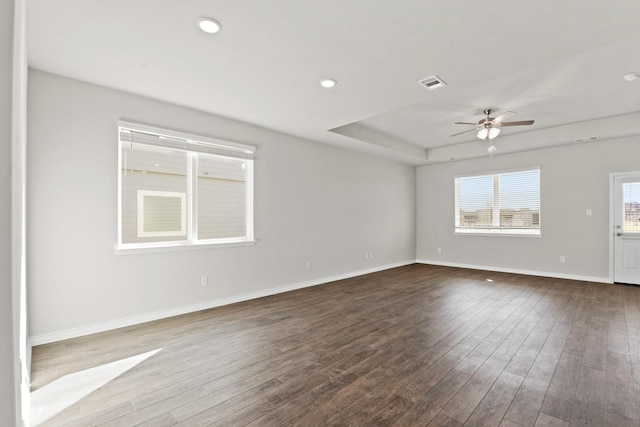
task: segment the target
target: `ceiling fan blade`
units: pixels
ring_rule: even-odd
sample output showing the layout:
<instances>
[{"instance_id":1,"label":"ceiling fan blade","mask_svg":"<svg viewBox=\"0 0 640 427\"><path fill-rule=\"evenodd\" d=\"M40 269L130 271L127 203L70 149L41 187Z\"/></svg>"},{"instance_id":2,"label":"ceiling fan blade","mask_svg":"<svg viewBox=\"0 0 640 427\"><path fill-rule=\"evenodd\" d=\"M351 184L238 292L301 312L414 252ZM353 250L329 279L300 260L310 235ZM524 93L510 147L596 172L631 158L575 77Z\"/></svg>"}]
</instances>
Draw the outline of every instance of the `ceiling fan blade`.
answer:
<instances>
[{"instance_id":1,"label":"ceiling fan blade","mask_svg":"<svg viewBox=\"0 0 640 427\"><path fill-rule=\"evenodd\" d=\"M474 126L478 124L477 123L463 122L454 122L454 124L472 125Z\"/></svg>"},{"instance_id":2,"label":"ceiling fan blade","mask_svg":"<svg viewBox=\"0 0 640 427\"><path fill-rule=\"evenodd\" d=\"M513 126L530 125L534 123L534 120L526 120L524 121L502 122L500 125L502 127L509 126Z\"/></svg>"},{"instance_id":3,"label":"ceiling fan blade","mask_svg":"<svg viewBox=\"0 0 640 427\"><path fill-rule=\"evenodd\" d=\"M513 111L507 111L493 119L492 122L493 123L495 124L502 123L504 119L514 114L517 114Z\"/></svg>"},{"instance_id":4,"label":"ceiling fan blade","mask_svg":"<svg viewBox=\"0 0 640 427\"><path fill-rule=\"evenodd\" d=\"M469 132L477 130L474 127L473 129L469 129L461 132L450 135L451 137L463 134Z\"/></svg>"}]
</instances>

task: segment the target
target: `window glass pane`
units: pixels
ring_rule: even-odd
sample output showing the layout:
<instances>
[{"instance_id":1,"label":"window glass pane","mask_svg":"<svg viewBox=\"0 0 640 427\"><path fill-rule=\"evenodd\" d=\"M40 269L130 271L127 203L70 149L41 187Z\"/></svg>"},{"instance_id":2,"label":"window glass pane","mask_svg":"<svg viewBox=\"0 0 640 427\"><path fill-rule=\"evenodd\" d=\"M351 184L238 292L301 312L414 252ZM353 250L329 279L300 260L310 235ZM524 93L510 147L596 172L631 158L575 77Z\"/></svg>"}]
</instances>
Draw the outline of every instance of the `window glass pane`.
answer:
<instances>
[{"instance_id":1,"label":"window glass pane","mask_svg":"<svg viewBox=\"0 0 640 427\"><path fill-rule=\"evenodd\" d=\"M500 228L506 228L529 229L539 227L540 219L539 202L540 198L539 183L539 170L531 170L509 173L503 173L499 175L499 196L500 218Z\"/></svg>"},{"instance_id":2,"label":"window glass pane","mask_svg":"<svg viewBox=\"0 0 640 427\"><path fill-rule=\"evenodd\" d=\"M232 238L245 236L247 232L246 228L247 208L247 161L242 159L236 159L199 154L198 158L197 193L197 229L198 239Z\"/></svg>"},{"instance_id":3,"label":"window glass pane","mask_svg":"<svg viewBox=\"0 0 640 427\"><path fill-rule=\"evenodd\" d=\"M640 233L640 182L633 182L629 183L623 183L623 190L624 218L623 233Z\"/></svg>"},{"instance_id":4,"label":"window glass pane","mask_svg":"<svg viewBox=\"0 0 640 427\"><path fill-rule=\"evenodd\" d=\"M458 226L464 227L485 228L491 228L493 221L493 187L493 176L479 176L471 177L459 178L458 184L459 198L458 209L459 207L459 222Z\"/></svg>"},{"instance_id":5,"label":"window glass pane","mask_svg":"<svg viewBox=\"0 0 640 427\"><path fill-rule=\"evenodd\" d=\"M184 151L127 142L121 142L121 201L122 243L135 243L173 241L186 239L186 219L185 214L187 186L187 155Z\"/></svg>"},{"instance_id":6,"label":"window glass pane","mask_svg":"<svg viewBox=\"0 0 640 427\"><path fill-rule=\"evenodd\" d=\"M253 214L252 210L253 162L254 147L237 143L144 126L130 127L121 122L118 130L119 138L120 187L119 250L209 244L241 244L253 242Z\"/></svg>"},{"instance_id":7,"label":"window glass pane","mask_svg":"<svg viewBox=\"0 0 640 427\"><path fill-rule=\"evenodd\" d=\"M540 234L540 173L539 169L466 177L456 178L457 192L456 232L463 233Z\"/></svg>"}]
</instances>

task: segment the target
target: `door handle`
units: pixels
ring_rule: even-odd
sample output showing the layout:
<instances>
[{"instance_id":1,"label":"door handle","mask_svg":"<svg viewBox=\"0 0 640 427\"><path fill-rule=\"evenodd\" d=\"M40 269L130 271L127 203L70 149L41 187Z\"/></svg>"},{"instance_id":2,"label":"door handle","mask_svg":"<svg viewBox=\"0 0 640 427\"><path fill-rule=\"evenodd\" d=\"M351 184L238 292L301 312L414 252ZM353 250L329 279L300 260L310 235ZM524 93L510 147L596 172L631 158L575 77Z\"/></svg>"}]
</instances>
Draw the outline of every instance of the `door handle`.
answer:
<instances>
[{"instance_id":1,"label":"door handle","mask_svg":"<svg viewBox=\"0 0 640 427\"><path fill-rule=\"evenodd\" d=\"M619 237L623 235L623 233L619 232L617 232L616 235L617 236Z\"/></svg>"}]
</instances>

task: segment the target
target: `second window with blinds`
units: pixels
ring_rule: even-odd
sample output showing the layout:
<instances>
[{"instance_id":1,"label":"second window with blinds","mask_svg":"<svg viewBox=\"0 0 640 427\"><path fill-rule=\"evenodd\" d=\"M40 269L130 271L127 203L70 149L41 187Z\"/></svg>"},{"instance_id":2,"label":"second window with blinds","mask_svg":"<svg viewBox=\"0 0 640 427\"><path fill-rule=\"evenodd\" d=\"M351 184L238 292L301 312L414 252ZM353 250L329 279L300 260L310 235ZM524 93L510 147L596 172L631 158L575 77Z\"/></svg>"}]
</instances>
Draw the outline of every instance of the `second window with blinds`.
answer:
<instances>
[{"instance_id":1,"label":"second window with blinds","mask_svg":"<svg viewBox=\"0 0 640 427\"><path fill-rule=\"evenodd\" d=\"M138 125L121 123L119 127L120 162L119 185L119 249L126 249L200 245L205 244L239 244L253 242L252 200L253 160L254 147Z\"/></svg>"},{"instance_id":2,"label":"second window with blinds","mask_svg":"<svg viewBox=\"0 0 640 427\"><path fill-rule=\"evenodd\" d=\"M525 170L510 171L479 175L455 177L455 232L459 234L540 235L541 231L540 198L540 168L533 168Z\"/></svg>"}]
</instances>

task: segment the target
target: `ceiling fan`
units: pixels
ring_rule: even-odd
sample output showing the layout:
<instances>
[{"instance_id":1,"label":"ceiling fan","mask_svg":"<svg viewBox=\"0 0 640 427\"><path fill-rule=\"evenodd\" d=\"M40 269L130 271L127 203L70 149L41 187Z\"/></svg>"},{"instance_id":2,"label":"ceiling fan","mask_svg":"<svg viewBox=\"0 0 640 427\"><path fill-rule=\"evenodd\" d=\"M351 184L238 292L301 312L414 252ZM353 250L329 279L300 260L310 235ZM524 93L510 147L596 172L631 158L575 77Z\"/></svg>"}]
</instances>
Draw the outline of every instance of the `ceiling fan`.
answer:
<instances>
[{"instance_id":1,"label":"ceiling fan","mask_svg":"<svg viewBox=\"0 0 640 427\"><path fill-rule=\"evenodd\" d=\"M515 126L530 125L534 123L534 120L515 121L507 122L503 120L516 113L512 111L508 111L494 118L490 117L495 111L495 110L488 108L483 111L486 116L486 118L481 119L478 123L462 122L455 122L454 124L470 125L475 127L471 129L451 135L451 137L477 130L477 137L482 140L493 139L498 136L501 127L510 126ZM491 146L494 148L490 152L495 151L495 147Z\"/></svg>"}]
</instances>

